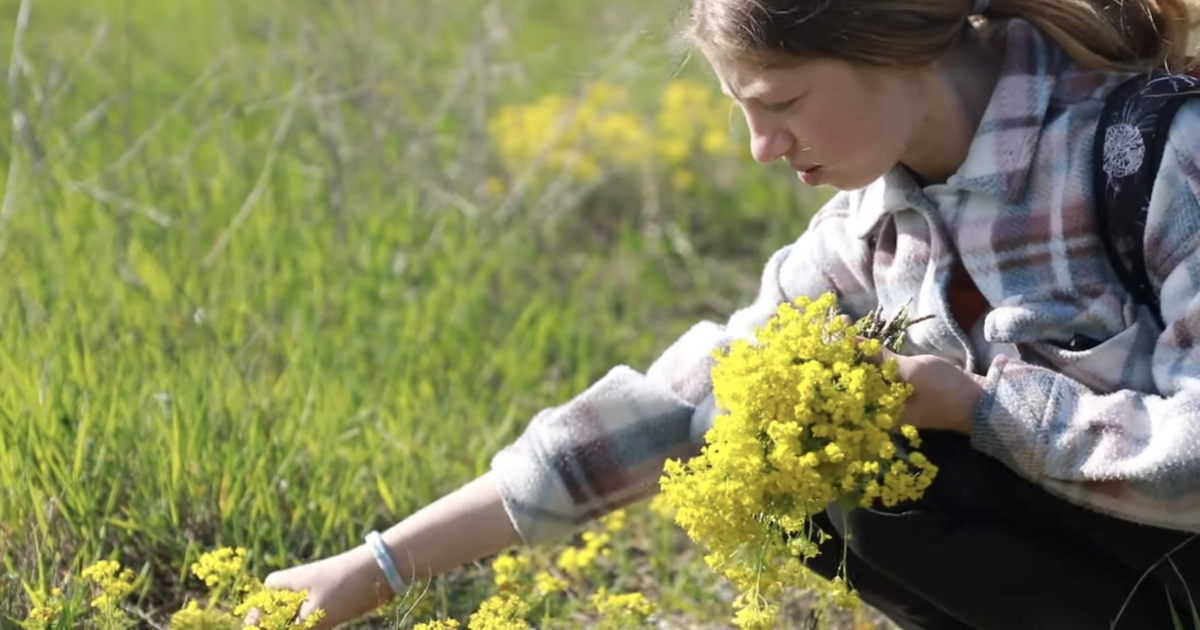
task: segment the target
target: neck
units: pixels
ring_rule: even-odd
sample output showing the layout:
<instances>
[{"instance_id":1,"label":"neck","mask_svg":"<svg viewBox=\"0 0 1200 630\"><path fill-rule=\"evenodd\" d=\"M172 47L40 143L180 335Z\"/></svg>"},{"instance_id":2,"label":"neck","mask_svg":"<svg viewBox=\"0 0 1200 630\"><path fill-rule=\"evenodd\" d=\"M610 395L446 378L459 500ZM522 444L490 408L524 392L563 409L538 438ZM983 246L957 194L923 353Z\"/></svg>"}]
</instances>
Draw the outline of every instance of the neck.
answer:
<instances>
[{"instance_id":1,"label":"neck","mask_svg":"<svg viewBox=\"0 0 1200 630\"><path fill-rule=\"evenodd\" d=\"M916 121L914 136L901 160L925 185L943 183L960 168L965 159L998 80L1003 56L982 41L974 29L970 29L957 48L942 61L921 72L914 84L916 95L922 104L920 119Z\"/></svg>"}]
</instances>

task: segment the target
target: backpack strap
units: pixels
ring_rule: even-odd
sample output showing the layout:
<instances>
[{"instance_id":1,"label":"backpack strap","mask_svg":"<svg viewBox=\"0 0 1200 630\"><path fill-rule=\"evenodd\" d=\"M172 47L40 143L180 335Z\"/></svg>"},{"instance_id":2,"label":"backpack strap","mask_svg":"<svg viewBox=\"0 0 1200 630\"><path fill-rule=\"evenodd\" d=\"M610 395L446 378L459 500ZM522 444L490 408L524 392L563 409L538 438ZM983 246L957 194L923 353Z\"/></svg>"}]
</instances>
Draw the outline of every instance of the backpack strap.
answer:
<instances>
[{"instance_id":1,"label":"backpack strap","mask_svg":"<svg viewBox=\"0 0 1200 630\"><path fill-rule=\"evenodd\" d=\"M1093 162L1093 195L1100 238L1114 271L1135 300L1149 308L1161 328L1165 327L1156 290L1149 277L1144 260L1144 235L1150 198L1174 115L1186 98L1200 94L1200 79L1191 75L1156 72L1136 75L1120 84L1107 96L1094 137Z\"/></svg>"}]
</instances>

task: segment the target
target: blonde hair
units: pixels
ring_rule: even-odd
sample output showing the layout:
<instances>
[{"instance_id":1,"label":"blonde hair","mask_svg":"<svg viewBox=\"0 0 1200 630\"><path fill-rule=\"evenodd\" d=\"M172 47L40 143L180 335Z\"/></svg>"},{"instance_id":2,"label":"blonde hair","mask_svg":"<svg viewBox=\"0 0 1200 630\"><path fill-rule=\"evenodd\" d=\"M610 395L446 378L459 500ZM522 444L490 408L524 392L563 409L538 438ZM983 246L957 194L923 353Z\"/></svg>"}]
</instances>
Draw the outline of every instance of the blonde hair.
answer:
<instances>
[{"instance_id":1,"label":"blonde hair","mask_svg":"<svg viewBox=\"0 0 1200 630\"><path fill-rule=\"evenodd\" d=\"M1193 66L1188 39L1197 23L1200 0L990 0L982 16L971 16L974 0L691 0L691 8L683 34L686 41L704 52L785 64L790 60L826 56L872 66L920 66L936 60L950 50L971 25L983 26L989 18L1015 17L1025 19L1059 44L1075 61L1087 67L1120 71L1187 70Z\"/></svg>"}]
</instances>

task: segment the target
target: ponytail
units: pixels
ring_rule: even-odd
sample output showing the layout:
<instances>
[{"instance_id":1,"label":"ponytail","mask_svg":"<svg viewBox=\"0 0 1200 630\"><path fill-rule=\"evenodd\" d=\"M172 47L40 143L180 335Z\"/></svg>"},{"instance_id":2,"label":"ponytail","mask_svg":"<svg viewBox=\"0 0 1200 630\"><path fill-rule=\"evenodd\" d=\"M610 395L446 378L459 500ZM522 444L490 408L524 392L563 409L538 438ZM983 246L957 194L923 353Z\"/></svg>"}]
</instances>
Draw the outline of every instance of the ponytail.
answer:
<instances>
[{"instance_id":1,"label":"ponytail","mask_svg":"<svg viewBox=\"0 0 1200 630\"><path fill-rule=\"evenodd\" d=\"M1188 71L1195 67L1189 40L1200 16L1200 3L1195 0L990 0L984 16L1021 18L1029 22L1052 39L1078 63L1087 67L1102 69L1140 71L1155 70Z\"/></svg>"}]
</instances>

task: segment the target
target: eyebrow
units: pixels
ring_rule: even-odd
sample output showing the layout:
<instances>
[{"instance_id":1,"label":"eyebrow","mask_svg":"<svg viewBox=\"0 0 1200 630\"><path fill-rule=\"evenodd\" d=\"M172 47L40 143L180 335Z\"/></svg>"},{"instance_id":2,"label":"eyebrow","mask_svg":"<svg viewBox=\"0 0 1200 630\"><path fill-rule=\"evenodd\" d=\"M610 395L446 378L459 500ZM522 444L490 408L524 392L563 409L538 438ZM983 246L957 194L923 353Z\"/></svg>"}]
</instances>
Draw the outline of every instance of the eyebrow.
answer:
<instances>
[{"instance_id":1,"label":"eyebrow","mask_svg":"<svg viewBox=\"0 0 1200 630\"><path fill-rule=\"evenodd\" d=\"M749 97L738 93L725 83L721 83L721 92L728 97L739 102L744 102L747 100L754 100L761 99L761 93L766 90L759 89L757 92L751 88Z\"/></svg>"},{"instance_id":2,"label":"eyebrow","mask_svg":"<svg viewBox=\"0 0 1200 630\"><path fill-rule=\"evenodd\" d=\"M723 81L720 82L721 92L733 100L744 103L749 100L761 100L764 94L770 90L770 85L761 80L757 80L750 83L747 87L747 91L743 94L739 94L729 85Z\"/></svg>"}]
</instances>

